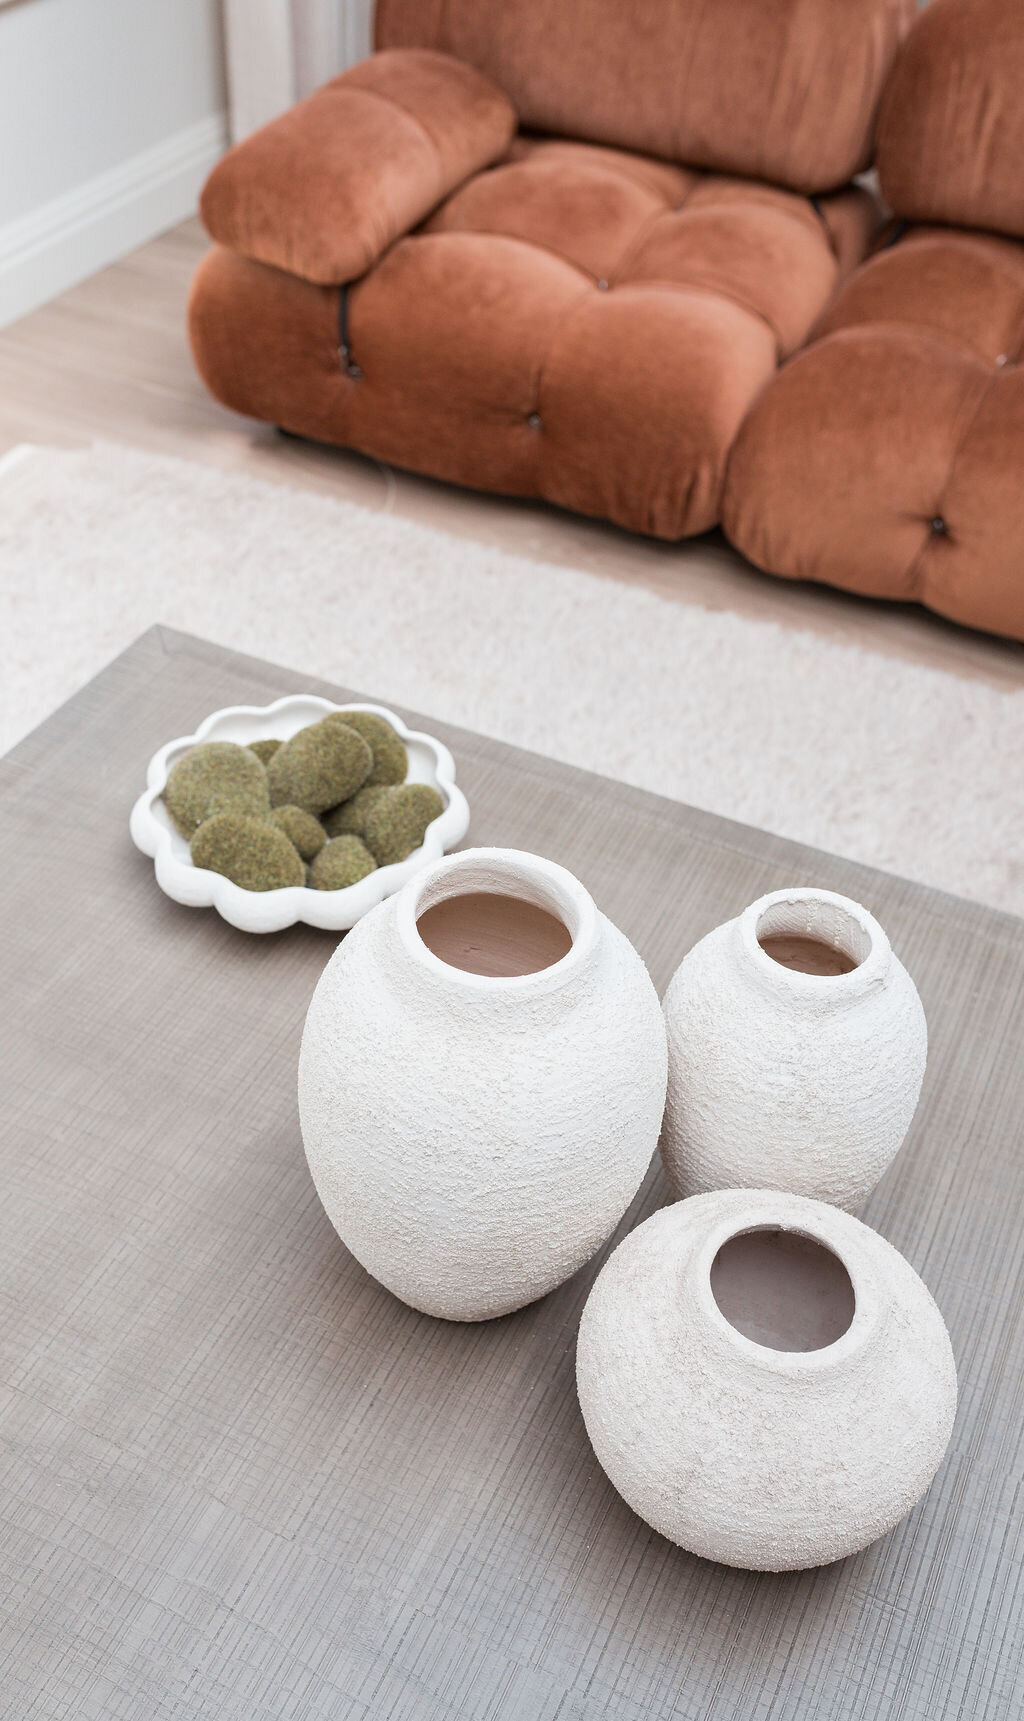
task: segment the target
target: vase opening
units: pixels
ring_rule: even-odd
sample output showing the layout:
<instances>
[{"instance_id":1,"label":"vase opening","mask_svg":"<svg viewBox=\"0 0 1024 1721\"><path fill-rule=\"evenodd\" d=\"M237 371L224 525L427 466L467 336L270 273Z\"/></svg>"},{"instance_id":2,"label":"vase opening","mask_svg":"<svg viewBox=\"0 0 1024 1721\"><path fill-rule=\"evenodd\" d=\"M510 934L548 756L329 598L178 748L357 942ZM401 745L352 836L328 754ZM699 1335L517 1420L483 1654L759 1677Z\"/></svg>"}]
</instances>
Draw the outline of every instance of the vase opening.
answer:
<instances>
[{"instance_id":1,"label":"vase opening","mask_svg":"<svg viewBox=\"0 0 1024 1721\"><path fill-rule=\"evenodd\" d=\"M573 937L563 920L545 906L515 896L474 890L446 897L427 908L417 919L417 931L425 946L446 965L468 973L494 978L508 978L541 972L563 959L573 947Z\"/></svg>"},{"instance_id":2,"label":"vase opening","mask_svg":"<svg viewBox=\"0 0 1024 1721\"><path fill-rule=\"evenodd\" d=\"M820 977L835 977L852 972L862 964L871 951L872 942L869 932L848 910L836 903L811 900L771 902L758 919L756 930L757 942L766 955L779 965L790 970Z\"/></svg>"},{"instance_id":3,"label":"vase opening","mask_svg":"<svg viewBox=\"0 0 1024 1721\"><path fill-rule=\"evenodd\" d=\"M855 1313L855 1294L850 1275L839 1257L823 1244L808 1236L776 1227L761 1227L739 1233L726 1241L717 1252L710 1271L712 1293L720 1311L733 1328L762 1347L783 1352L818 1351L836 1342L849 1329Z\"/></svg>"}]
</instances>

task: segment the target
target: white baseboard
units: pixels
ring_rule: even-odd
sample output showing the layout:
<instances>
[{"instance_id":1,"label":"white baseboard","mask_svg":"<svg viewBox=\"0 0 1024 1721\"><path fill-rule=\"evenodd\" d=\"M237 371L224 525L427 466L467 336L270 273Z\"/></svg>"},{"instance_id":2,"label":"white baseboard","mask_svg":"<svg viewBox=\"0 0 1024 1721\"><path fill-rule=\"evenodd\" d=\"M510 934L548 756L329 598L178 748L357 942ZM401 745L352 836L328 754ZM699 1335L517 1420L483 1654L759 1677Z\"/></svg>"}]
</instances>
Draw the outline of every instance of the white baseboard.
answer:
<instances>
[{"instance_id":1,"label":"white baseboard","mask_svg":"<svg viewBox=\"0 0 1024 1721\"><path fill-rule=\"evenodd\" d=\"M217 114L192 125L14 221L0 227L0 328L193 213L204 177L227 145L226 117Z\"/></svg>"}]
</instances>

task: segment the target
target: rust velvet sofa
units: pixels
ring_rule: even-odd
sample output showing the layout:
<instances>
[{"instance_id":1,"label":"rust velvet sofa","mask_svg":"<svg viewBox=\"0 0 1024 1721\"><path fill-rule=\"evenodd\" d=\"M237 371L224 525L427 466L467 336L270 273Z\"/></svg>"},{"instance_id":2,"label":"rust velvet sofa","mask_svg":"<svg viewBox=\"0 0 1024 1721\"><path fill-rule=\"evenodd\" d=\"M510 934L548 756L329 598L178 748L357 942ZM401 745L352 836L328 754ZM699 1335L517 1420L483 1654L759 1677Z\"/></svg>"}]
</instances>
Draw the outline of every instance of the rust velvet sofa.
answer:
<instances>
[{"instance_id":1,"label":"rust velvet sofa","mask_svg":"<svg viewBox=\"0 0 1024 1721\"><path fill-rule=\"evenodd\" d=\"M1024 636L1020 341L1024 297L1021 0L935 0L916 22L916 0L484 0L377 0L376 53L231 151L211 173L200 209L214 243L193 284L189 324L196 363L212 393L232 409L460 485L546 500L672 541L723 523L734 544L765 570L923 602L975 625ZM885 228L876 198L851 180L873 161L876 136L882 190L902 224Z\"/></svg>"},{"instance_id":2,"label":"rust velvet sofa","mask_svg":"<svg viewBox=\"0 0 1024 1721\"><path fill-rule=\"evenodd\" d=\"M877 99L914 2L910 0L559 0L378 0L375 54L230 152L210 175L200 209L215 244L195 280L189 317L196 362L211 391L232 409L459 484L544 499L670 540L717 524L727 455L742 419L781 361L803 344L843 277L866 255L878 222L874 199L849 182L870 161Z\"/></svg>"},{"instance_id":3,"label":"rust velvet sofa","mask_svg":"<svg viewBox=\"0 0 1024 1721\"><path fill-rule=\"evenodd\" d=\"M784 576L825 581L867 594L921 601L949 618L1024 640L1024 93L1024 7L1021 0L931 0L906 40L886 84L877 129L877 166L882 193L897 218L876 254L849 277L819 323L817 338L763 390L741 429L729 460L723 524L733 543L760 567Z\"/></svg>"}]
</instances>

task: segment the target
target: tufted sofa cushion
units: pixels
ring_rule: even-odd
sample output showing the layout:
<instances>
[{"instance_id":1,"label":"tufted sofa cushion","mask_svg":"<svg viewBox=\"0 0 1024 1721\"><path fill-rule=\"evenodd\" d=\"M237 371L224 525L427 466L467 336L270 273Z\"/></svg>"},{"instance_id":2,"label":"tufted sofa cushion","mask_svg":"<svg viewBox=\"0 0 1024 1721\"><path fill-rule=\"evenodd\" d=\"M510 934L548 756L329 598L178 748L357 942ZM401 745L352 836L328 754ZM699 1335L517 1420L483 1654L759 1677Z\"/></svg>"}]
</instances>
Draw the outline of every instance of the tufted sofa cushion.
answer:
<instances>
[{"instance_id":1,"label":"tufted sofa cushion","mask_svg":"<svg viewBox=\"0 0 1024 1721\"><path fill-rule=\"evenodd\" d=\"M869 162L877 101L895 48L914 16L914 0L593 0L376 0L377 47L412 46L437 48L477 67L507 91L526 129L615 145L722 172L765 179L808 194L838 187Z\"/></svg>"},{"instance_id":2,"label":"tufted sofa cushion","mask_svg":"<svg viewBox=\"0 0 1024 1721\"><path fill-rule=\"evenodd\" d=\"M918 221L940 222L993 230L1024 239L1024 5L1021 0L932 0L908 38L887 83L878 124L877 159L880 181L887 201L899 215Z\"/></svg>"},{"instance_id":3,"label":"tufted sofa cushion","mask_svg":"<svg viewBox=\"0 0 1024 1721\"><path fill-rule=\"evenodd\" d=\"M1024 633L1024 245L978 232L921 227L872 259L851 277L821 322L821 338L791 361L755 404L731 450L722 519L730 540L760 567L791 578L822 580L870 595L919 601L953 619L1017 638Z\"/></svg>"},{"instance_id":4,"label":"tufted sofa cushion","mask_svg":"<svg viewBox=\"0 0 1024 1721\"><path fill-rule=\"evenodd\" d=\"M820 320L815 343L789 363L756 401L732 448L723 500L723 526L734 544L760 567L790 578L824 581L870 595L916 600L957 621L1024 640L1024 245L1008 235L1024 235L1024 11L1019 0L930 0L905 41L882 94L877 161L884 192L900 216L956 225L897 226L892 242L853 274Z\"/></svg>"},{"instance_id":5,"label":"tufted sofa cushion","mask_svg":"<svg viewBox=\"0 0 1024 1721\"><path fill-rule=\"evenodd\" d=\"M625 152L576 142L518 138L503 163L472 178L343 296L223 248L211 252L194 284L189 320L197 364L212 392L235 410L429 474L463 484L555 502L669 539L701 531L717 522L726 454L744 415L782 357L804 341L844 270L864 254L876 219L872 199L854 188L816 202L760 183L706 174ZM338 364L340 315L348 363Z\"/></svg>"},{"instance_id":6,"label":"tufted sofa cushion","mask_svg":"<svg viewBox=\"0 0 1024 1721\"><path fill-rule=\"evenodd\" d=\"M325 284L348 282L365 273L394 241L418 222L470 174L505 154L516 127L516 113L502 91L472 67L434 51L398 50L376 55L345 72L229 151L211 172L202 192L200 213L210 236L244 255Z\"/></svg>"}]
</instances>

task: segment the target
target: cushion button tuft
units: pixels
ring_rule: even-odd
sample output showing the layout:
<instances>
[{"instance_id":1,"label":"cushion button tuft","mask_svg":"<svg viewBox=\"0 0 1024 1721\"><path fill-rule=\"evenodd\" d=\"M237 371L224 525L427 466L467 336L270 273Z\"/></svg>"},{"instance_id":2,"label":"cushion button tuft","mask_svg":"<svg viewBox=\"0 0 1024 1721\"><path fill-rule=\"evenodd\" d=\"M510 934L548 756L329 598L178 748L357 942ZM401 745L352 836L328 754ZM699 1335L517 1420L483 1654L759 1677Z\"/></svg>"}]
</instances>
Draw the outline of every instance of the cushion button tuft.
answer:
<instances>
[{"instance_id":1,"label":"cushion button tuft","mask_svg":"<svg viewBox=\"0 0 1024 1721\"><path fill-rule=\"evenodd\" d=\"M531 412L528 416L526 421L528 426L532 429L539 429L541 425L540 415L536 412Z\"/></svg>"},{"instance_id":2,"label":"cushion button tuft","mask_svg":"<svg viewBox=\"0 0 1024 1721\"><path fill-rule=\"evenodd\" d=\"M945 519L940 513L931 518L929 525L932 534L938 536L946 535L948 532L948 525Z\"/></svg>"},{"instance_id":3,"label":"cushion button tuft","mask_svg":"<svg viewBox=\"0 0 1024 1721\"><path fill-rule=\"evenodd\" d=\"M607 279L602 278L597 281L597 287L599 291L609 291L609 283Z\"/></svg>"}]
</instances>

